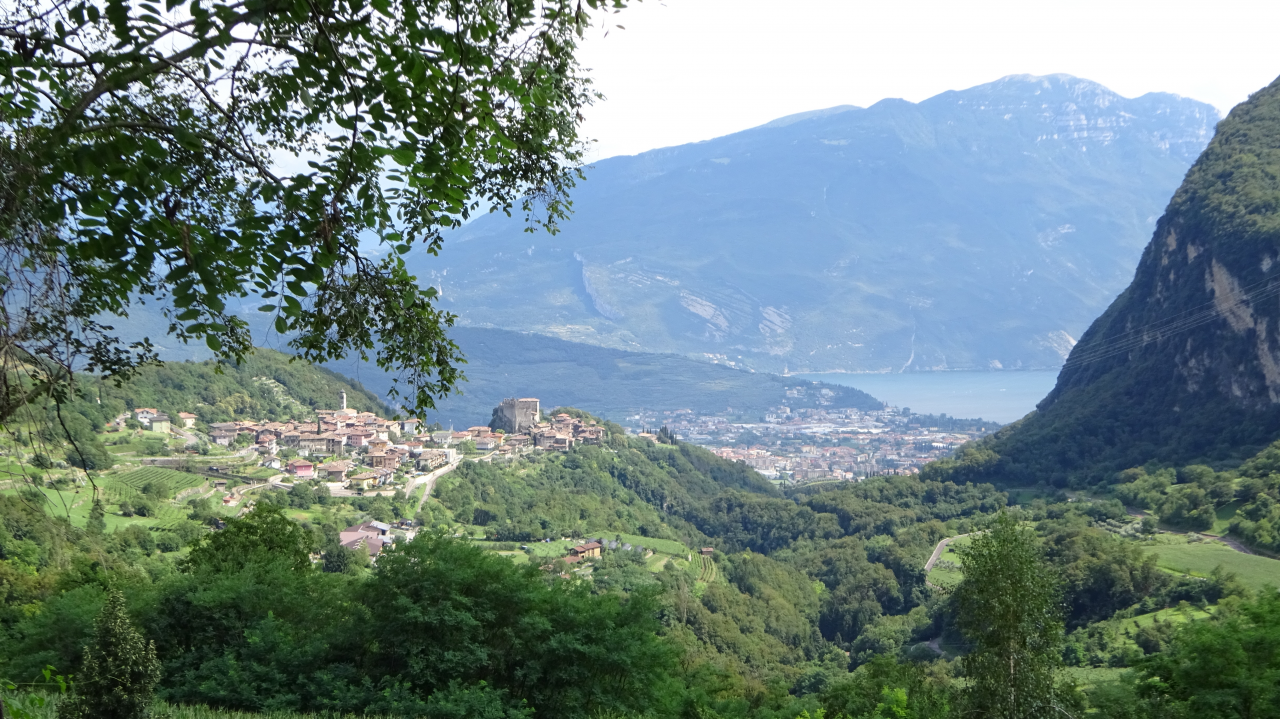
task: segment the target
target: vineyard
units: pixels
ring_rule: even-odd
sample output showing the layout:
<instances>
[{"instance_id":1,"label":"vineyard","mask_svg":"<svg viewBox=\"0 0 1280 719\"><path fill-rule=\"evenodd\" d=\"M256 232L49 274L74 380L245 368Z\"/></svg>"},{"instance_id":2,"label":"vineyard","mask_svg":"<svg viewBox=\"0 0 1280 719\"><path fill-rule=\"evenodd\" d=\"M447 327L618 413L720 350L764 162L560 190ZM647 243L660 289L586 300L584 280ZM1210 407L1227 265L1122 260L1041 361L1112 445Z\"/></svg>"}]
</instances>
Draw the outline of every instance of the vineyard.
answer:
<instances>
[{"instance_id":1,"label":"vineyard","mask_svg":"<svg viewBox=\"0 0 1280 719\"><path fill-rule=\"evenodd\" d=\"M698 580L709 583L715 580L717 574L715 564L711 556L701 556L702 565Z\"/></svg>"},{"instance_id":2,"label":"vineyard","mask_svg":"<svg viewBox=\"0 0 1280 719\"><path fill-rule=\"evenodd\" d=\"M144 467L127 473L115 476L114 481L119 482L139 491L150 482L156 481L165 483L172 492L176 493L188 488L197 487L205 482L205 478L198 475L160 467Z\"/></svg>"},{"instance_id":3,"label":"vineyard","mask_svg":"<svg viewBox=\"0 0 1280 719\"><path fill-rule=\"evenodd\" d=\"M168 488L168 492L175 494L187 489L199 487L206 481L203 477L196 475L160 467L146 467L112 477L104 483L103 488L106 501L109 505L117 505L126 501L135 505L145 500L142 489L152 482L162 483ZM156 514L152 525L160 528L168 528L187 518L188 510L168 501L154 502Z\"/></svg>"}]
</instances>

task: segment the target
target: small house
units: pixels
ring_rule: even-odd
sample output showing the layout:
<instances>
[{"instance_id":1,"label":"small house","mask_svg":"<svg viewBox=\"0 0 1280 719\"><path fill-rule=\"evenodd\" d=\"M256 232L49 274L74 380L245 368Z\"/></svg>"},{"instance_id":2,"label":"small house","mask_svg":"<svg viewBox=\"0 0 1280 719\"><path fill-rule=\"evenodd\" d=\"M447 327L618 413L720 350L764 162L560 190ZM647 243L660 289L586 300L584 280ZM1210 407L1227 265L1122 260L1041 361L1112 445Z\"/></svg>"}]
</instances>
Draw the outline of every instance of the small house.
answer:
<instances>
[{"instance_id":1,"label":"small house","mask_svg":"<svg viewBox=\"0 0 1280 719\"><path fill-rule=\"evenodd\" d=\"M151 431L167 434L171 431L171 418L166 414L160 413L151 418L150 425Z\"/></svg>"},{"instance_id":2,"label":"small house","mask_svg":"<svg viewBox=\"0 0 1280 719\"><path fill-rule=\"evenodd\" d=\"M578 557L600 557L602 546L600 542L596 541L592 541L587 543L573 547L570 551L570 555Z\"/></svg>"},{"instance_id":3,"label":"small house","mask_svg":"<svg viewBox=\"0 0 1280 719\"><path fill-rule=\"evenodd\" d=\"M288 473L300 478L313 478L315 467L313 463L307 460L301 459L293 459L285 466Z\"/></svg>"}]
</instances>

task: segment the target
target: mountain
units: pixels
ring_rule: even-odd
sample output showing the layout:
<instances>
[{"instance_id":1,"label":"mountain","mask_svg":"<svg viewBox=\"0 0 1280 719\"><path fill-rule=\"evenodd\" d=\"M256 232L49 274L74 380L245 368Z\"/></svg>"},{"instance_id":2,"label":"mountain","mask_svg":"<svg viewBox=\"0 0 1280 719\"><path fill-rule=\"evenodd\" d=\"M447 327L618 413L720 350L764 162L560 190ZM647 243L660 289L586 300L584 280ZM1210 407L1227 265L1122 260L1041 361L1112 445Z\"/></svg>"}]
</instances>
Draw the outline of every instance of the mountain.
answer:
<instances>
[{"instance_id":1,"label":"mountain","mask_svg":"<svg viewBox=\"0 0 1280 719\"><path fill-rule=\"evenodd\" d=\"M868 108L842 107L797 115L721 138L600 161L573 192L575 213L557 235L528 234L521 219L489 214L451 233L439 258L415 251L407 259L421 280L441 288L444 307L458 313L465 324L528 331L609 347L678 354L767 371L872 371L1058 367L1088 324L1125 287L1161 208L1211 134L1219 115L1210 105L1160 92L1127 99L1091 81L1063 75L1036 77L1021 75L914 103L887 99Z\"/></svg>"},{"instance_id":2,"label":"mountain","mask_svg":"<svg viewBox=\"0 0 1280 719\"><path fill-rule=\"evenodd\" d=\"M507 396L531 396L540 398L544 407L575 406L618 421L641 409L656 410L691 409L700 412L721 412L732 407L735 413L757 419L771 406L882 409L884 404L860 390L713 365L673 355L630 352L561 340L534 334L482 328L460 327L449 332L469 361L463 368L469 380L461 386L461 393L442 400L427 420L460 427L489 423L492 409ZM350 362L330 364L332 369L360 380L367 387L384 395L391 386L391 377L372 365Z\"/></svg>"},{"instance_id":3,"label":"mountain","mask_svg":"<svg viewBox=\"0 0 1280 719\"><path fill-rule=\"evenodd\" d=\"M1060 485L1110 479L1113 472L1151 462L1172 463L1208 462L1228 467L1280 436L1280 216L1280 83L1279 79L1231 111L1170 202L1142 256L1132 283L1090 327L1070 354L1053 391L1032 414L984 441L983 452L969 452L971 468L983 465L1008 482L1051 480Z\"/></svg>"}]
</instances>

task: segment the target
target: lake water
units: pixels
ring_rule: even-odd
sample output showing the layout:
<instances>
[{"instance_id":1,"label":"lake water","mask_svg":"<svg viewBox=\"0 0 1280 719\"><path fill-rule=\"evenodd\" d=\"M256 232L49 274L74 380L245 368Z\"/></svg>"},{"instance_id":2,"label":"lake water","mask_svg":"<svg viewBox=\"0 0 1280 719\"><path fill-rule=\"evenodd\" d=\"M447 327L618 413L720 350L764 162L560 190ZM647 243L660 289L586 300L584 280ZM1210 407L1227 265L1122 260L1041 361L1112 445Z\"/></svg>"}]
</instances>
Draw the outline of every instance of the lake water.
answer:
<instances>
[{"instance_id":1,"label":"lake water","mask_svg":"<svg viewBox=\"0 0 1280 719\"><path fill-rule=\"evenodd\" d=\"M952 372L921 372L890 374L856 374L836 373L791 375L804 379L857 388L893 406L910 408L913 412L929 414L945 414L959 418L979 418L1005 423L1016 421L1035 408L1054 386L1058 374L1057 370L1040 371Z\"/></svg>"}]
</instances>

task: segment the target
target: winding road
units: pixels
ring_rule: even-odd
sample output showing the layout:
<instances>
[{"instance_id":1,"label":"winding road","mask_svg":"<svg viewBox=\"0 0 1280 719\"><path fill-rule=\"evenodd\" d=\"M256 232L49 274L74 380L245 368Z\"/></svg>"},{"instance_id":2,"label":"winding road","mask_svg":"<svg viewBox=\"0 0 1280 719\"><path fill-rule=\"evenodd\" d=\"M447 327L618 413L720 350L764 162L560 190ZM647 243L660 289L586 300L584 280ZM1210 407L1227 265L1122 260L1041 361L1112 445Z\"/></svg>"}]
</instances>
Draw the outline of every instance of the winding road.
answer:
<instances>
[{"instance_id":1,"label":"winding road","mask_svg":"<svg viewBox=\"0 0 1280 719\"><path fill-rule=\"evenodd\" d=\"M948 544L954 540L964 537L970 536L970 534L962 534L946 538L940 541L935 548L929 560L926 562L925 569L926 575L933 567L940 558Z\"/></svg>"},{"instance_id":2,"label":"winding road","mask_svg":"<svg viewBox=\"0 0 1280 719\"><path fill-rule=\"evenodd\" d=\"M420 480L425 483L426 487L415 509L415 514L421 511L426 499L430 494L434 488L434 484L438 478L448 473L457 467L459 460L434 470ZM407 488L406 493L411 495L419 480L416 476Z\"/></svg>"}]
</instances>

